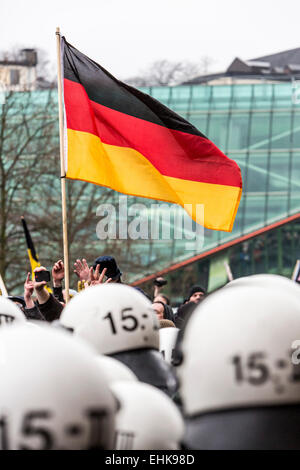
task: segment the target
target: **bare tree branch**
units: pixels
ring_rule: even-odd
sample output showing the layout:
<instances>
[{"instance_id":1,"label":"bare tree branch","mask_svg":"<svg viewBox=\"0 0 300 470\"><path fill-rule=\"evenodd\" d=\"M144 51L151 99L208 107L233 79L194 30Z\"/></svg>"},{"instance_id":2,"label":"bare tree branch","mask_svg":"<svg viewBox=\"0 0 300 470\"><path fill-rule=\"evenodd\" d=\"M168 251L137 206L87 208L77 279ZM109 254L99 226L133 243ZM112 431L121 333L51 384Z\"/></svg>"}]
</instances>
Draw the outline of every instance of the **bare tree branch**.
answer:
<instances>
[{"instance_id":1,"label":"bare tree branch","mask_svg":"<svg viewBox=\"0 0 300 470\"><path fill-rule=\"evenodd\" d=\"M125 80L128 84L139 87L148 86L169 86L178 85L199 75L204 73L208 73L209 68L214 61L209 56L203 56L198 63L187 61L182 61L174 62L166 60L159 60L154 62L145 70L141 72L138 76L129 78Z\"/></svg>"}]
</instances>

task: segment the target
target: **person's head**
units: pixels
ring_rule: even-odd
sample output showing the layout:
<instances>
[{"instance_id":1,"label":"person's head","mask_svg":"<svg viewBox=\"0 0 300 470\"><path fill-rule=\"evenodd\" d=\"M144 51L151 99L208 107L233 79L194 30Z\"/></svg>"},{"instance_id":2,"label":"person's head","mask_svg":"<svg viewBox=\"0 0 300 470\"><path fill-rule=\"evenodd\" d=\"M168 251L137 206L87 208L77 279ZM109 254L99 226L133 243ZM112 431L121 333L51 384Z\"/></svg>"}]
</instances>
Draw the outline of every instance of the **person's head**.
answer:
<instances>
[{"instance_id":1,"label":"person's head","mask_svg":"<svg viewBox=\"0 0 300 470\"><path fill-rule=\"evenodd\" d=\"M152 300L150 296L143 290L139 287L135 286L133 288L142 294L151 302L152 302Z\"/></svg>"},{"instance_id":2,"label":"person's head","mask_svg":"<svg viewBox=\"0 0 300 470\"><path fill-rule=\"evenodd\" d=\"M164 303L159 301L156 301L152 303L152 307L156 313L159 320L165 319L164 318L164 311L165 311L164 307Z\"/></svg>"},{"instance_id":3,"label":"person's head","mask_svg":"<svg viewBox=\"0 0 300 470\"><path fill-rule=\"evenodd\" d=\"M160 294L158 295L154 298L154 302L157 302L158 301L163 303L167 305L170 305L170 301L168 297L164 294Z\"/></svg>"},{"instance_id":4,"label":"person's head","mask_svg":"<svg viewBox=\"0 0 300 470\"><path fill-rule=\"evenodd\" d=\"M190 289L188 297L188 302L193 302L197 304L205 297L206 293L206 291L202 286L198 285L195 285Z\"/></svg>"},{"instance_id":5,"label":"person's head","mask_svg":"<svg viewBox=\"0 0 300 470\"><path fill-rule=\"evenodd\" d=\"M6 298L13 302L15 306L17 306L25 315L26 303L23 296L9 296Z\"/></svg>"},{"instance_id":6,"label":"person's head","mask_svg":"<svg viewBox=\"0 0 300 470\"><path fill-rule=\"evenodd\" d=\"M100 265L100 273L102 272L105 267L107 269L105 274L107 279L111 277L111 282L116 283L121 283L121 277L122 273L118 267L115 258L111 256L106 255L98 257L94 262L93 267L94 271L99 263Z\"/></svg>"},{"instance_id":7,"label":"person's head","mask_svg":"<svg viewBox=\"0 0 300 470\"><path fill-rule=\"evenodd\" d=\"M176 328L174 322L170 320L166 319L162 319L160 320L159 321L160 325L160 329L167 328Z\"/></svg>"}]
</instances>

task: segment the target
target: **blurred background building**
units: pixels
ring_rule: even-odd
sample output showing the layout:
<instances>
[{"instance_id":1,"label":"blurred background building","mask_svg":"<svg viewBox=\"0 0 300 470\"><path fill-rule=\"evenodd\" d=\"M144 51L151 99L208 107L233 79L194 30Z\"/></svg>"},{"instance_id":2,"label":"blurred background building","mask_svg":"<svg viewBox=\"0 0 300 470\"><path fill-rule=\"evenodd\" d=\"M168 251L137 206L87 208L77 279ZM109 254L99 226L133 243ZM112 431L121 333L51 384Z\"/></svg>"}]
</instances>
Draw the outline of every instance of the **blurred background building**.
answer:
<instances>
[{"instance_id":1,"label":"blurred background building","mask_svg":"<svg viewBox=\"0 0 300 470\"><path fill-rule=\"evenodd\" d=\"M35 90L37 87L37 75L36 71L37 61L37 52L33 49L22 49L13 57L3 57L5 59L0 61L0 82L4 88L10 91L16 91Z\"/></svg>"}]
</instances>

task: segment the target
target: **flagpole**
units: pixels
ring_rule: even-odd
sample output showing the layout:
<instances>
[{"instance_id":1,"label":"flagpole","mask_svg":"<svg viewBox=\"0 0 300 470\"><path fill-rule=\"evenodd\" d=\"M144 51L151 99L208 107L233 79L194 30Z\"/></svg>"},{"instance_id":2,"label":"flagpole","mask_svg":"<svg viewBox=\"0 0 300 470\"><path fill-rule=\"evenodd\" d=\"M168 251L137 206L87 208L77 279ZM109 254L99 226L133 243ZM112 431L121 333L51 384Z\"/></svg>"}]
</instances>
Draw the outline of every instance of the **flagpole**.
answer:
<instances>
[{"instance_id":1,"label":"flagpole","mask_svg":"<svg viewBox=\"0 0 300 470\"><path fill-rule=\"evenodd\" d=\"M231 269L229 263L226 261L224 261L224 264L228 279L230 282L233 281L233 277Z\"/></svg>"},{"instance_id":2,"label":"flagpole","mask_svg":"<svg viewBox=\"0 0 300 470\"><path fill-rule=\"evenodd\" d=\"M297 260L295 265L291 279L294 281L296 281L297 277L297 275L299 271L300 260Z\"/></svg>"},{"instance_id":3,"label":"flagpole","mask_svg":"<svg viewBox=\"0 0 300 470\"><path fill-rule=\"evenodd\" d=\"M0 287L1 295L7 297L8 297L8 293L2 277L0 273Z\"/></svg>"},{"instance_id":4,"label":"flagpole","mask_svg":"<svg viewBox=\"0 0 300 470\"><path fill-rule=\"evenodd\" d=\"M64 261L65 279L65 295L66 303L70 300L69 292L69 262L68 245L67 222L66 190L65 166L64 153L64 123L63 114L62 91L62 81L61 58L61 52L60 41L61 43L60 29L58 26L56 29L57 57L58 83L58 92L59 114L59 123L60 145L61 178L62 213L63 235Z\"/></svg>"}]
</instances>

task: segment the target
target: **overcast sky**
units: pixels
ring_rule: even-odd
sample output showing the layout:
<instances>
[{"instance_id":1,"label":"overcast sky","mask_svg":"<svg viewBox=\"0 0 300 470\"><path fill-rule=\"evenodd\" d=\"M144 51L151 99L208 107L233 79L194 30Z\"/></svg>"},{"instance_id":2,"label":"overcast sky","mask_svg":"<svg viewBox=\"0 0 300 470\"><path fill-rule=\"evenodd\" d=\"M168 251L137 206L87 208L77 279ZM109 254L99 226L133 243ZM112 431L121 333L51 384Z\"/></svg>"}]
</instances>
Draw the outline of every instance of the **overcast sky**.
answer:
<instances>
[{"instance_id":1,"label":"overcast sky","mask_svg":"<svg viewBox=\"0 0 300 470\"><path fill-rule=\"evenodd\" d=\"M300 0L226 0L84 0L52 0L45 2L38 0L0 0L0 50L6 50L15 45L43 48L49 52L51 59L55 62L55 29L58 25L69 42L121 79L136 75L153 61L161 59L198 61L202 56L209 56L214 59L213 71L223 70L236 56L247 59L292 48L300 47Z\"/></svg>"}]
</instances>

